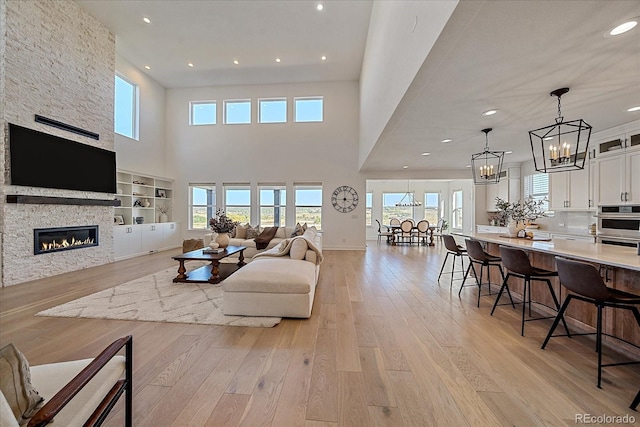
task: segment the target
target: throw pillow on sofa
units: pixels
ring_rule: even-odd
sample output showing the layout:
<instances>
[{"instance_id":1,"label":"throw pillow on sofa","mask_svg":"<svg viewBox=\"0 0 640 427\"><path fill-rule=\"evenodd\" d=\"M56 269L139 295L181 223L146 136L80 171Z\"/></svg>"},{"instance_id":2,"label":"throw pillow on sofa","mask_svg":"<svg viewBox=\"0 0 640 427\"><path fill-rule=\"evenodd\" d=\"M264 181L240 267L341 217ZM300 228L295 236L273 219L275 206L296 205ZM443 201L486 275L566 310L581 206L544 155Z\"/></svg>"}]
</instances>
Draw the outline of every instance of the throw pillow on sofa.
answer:
<instances>
[{"instance_id":1,"label":"throw pillow on sofa","mask_svg":"<svg viewBox=\"0 0 640 427\"><path fill-rule=\"evenodd\" d=\"M259 225L257 225L253 227L249 225L248 226L246 230L246 238L247 240L252 239L254 239L260 234Z\"/></svg>"},{"instance_id":2,"label":"throw pillow on sofa","mask_svg":"<svg viewBox=\"0 0 640 427\"><path fill-rule=\"evenodd\" d=\"M236 226L235 230L235 238L241 239L245 240L247 238L246 236L247 228L249 227L249 223L245 225L240 225Z\"/></svg>"},{"instance_id":3,"label":"throw pillow on sofa","mask_svg":"<svg viewBox=\"0 0 640 427\"><path fill-rule=\"evenodd\" d=\"M0 350L0 388L14 416L20 425L26 424L29 420L37 412L44 399L40 396L31 383L31 375L28 362L22 353L12 344L9 344Z\"/></svg>"},{"instance_id":4,"label":"throw pillow on sofa","mask_svg":"<svg viewBox=\"0 0 640 427\"><path fill-rule=\"evenodd\" d=\"M291 237L301 236L304 232L305 231L303 227L300 223L297 223L293 232L291 235Z\"/></svg>"}]
</instances>

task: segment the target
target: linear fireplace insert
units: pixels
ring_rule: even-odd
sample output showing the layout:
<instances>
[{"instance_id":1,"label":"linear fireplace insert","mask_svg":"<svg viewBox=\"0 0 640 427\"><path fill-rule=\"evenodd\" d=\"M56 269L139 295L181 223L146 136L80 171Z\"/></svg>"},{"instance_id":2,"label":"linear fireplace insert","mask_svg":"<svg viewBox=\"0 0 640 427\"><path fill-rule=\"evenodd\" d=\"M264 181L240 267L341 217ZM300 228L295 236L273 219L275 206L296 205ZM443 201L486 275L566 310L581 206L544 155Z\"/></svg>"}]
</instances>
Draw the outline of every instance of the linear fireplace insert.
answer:
<instances>
[{"instance_id":1,"label":"linear fireplace insert","mask_svg":"<svg viewBox=\"0 0 640 427\"><path fill-rule=\"evenodd\" d=\"M99 229L98 225L85 226L63 227L52 228L34 229L34 255L67 250L84 248L94 246L98 246L98 242Z\"/></svg>"}]
</instances>

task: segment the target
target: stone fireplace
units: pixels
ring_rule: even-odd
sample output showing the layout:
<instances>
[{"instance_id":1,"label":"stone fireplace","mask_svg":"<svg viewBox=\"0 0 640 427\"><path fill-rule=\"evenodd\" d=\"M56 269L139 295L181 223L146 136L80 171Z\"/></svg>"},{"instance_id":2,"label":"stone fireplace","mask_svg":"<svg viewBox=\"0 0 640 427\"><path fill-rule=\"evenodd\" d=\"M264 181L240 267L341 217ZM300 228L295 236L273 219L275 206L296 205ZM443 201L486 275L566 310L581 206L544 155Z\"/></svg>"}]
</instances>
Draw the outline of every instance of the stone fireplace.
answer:
<instances>
[{"instance_id":1,"label":"stone fireplace","mask_svg":"<svg viewBox=\"0 0 640 427\"><path fill-rule=\"evenodd\" d=\"M99 245L99 229L98 225L92 225L90 226L58 227L50 228L34 229L34 255L38 255L46 253L85 248Z\"/></svg>"}]
</instances>

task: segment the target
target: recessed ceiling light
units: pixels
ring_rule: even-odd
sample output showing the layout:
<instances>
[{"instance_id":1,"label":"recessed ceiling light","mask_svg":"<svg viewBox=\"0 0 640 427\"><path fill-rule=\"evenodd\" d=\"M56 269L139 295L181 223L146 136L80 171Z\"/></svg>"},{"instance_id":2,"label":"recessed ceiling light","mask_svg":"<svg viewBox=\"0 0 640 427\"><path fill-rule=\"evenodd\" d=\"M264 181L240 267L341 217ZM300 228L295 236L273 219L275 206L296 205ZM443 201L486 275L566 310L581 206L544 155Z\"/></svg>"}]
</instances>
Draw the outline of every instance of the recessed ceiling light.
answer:
<instances>
[{"instance_id":1,"label":"recessed ceiling light","mask_svg":"<svg viewBox=\"0 0 640 427\"><path fill-rule=\"evenodd\" d=\"M514 152L512 151L506 151L505 154L511 154Z\"/></svg>"},{"instance_id":2,"label":"recessed ceiling light","mask_svg":"<svg viewBox=\"0 0 640 427\"><path fill-rule=\"evenodd\" d=\"M328 58L327 57L323 55L321 58L322 61L324 61Z\"/></svg>"},{"instance_id":3,"label":"recessed ceiling light","mask_svg":"<svg viewBox=\"0 0 640 427\"><path fill-rule=\"evenodd\" d=\"M619 25L609 31L609 35L615 36L618 35L622 34L636 27L638 22L636 20L632 20L627 22L626 22Z\"/></svg>"},{"instance_id":4,"label":"recessed ceiling light","mask_svg":"<svg viewBox=\"0 0 640 427\"><path fill-rule=\"evenodd\" d=\"M281 60L280 58L276 58L275 60L278 64L279 62L280 64Z\"/></svg>"},{"instance_id":5,"label":"recessed ceiling light","mask_svg":"<svg viewBox=\"0 0 640 427\"><path fill-rule=\"evenodd\" d=\"M323 9L324 7L322 3L318 3L316 7L318 11L324 10Z\"/></svg>"},{"instance_id":6,"label":"recessed ceiling light","mask_svg":"<svg viewBox=\"0 0 640 427\"><path fill-rule=\"evenodd\" d=\"M453 141L452 139L446 138L448 139L444 139L440 142L444 143L448 143Z\"/></svg>"},{"instance_id":7,"label":"recessed ceiling light","mask_svg":"<svg viewBox=\"0 0 640 427\"><path fill-rule=\"evenodd\" d=\"M422 156L428 156L432 153L426 152L421 153Z\"/></svg>"},{"instance_id":8,"label":"recessed ceiling light","mask_svg":"<svg viewBox=\"0 0 640 427\"><path fill-rule=\"evenodd\" d=\"M402 165L403 169L407 169L408 167L408 165L403 165L403 167Z\"/></svg>"},{"instance_id":9,"label":"recessed ceiling light","mask_svg":"<svg viewBox=\"0 0 640 427\"><path fill-rule=\"evenodd\" d=\"M151 22L151 20L147 17L143 17L143 21L148 24L152 23Z\"/></svg>"},{"instance_id":10,"label":"recessed ceiling light","mask_svg":"<svg viewBox=\"0 0 640 427\"><path fill-rule=\"evenodd\" d=\"M194 67L194 64L190 62L187 64L189 67Z\"/></svg>"},{"instance_id":11,"label":"recessed ceiling light","mask_svg":"<svg viewBox=\"0 0 640 427\"><path fill-rule=\"evenodd\" d=\"M471 168L471 165L466 165L465 168Z\"/></svg>"},{"instance_id":12,"label":"recessed ceiling light","mask_svg":"<svg viewBox=\"0 0 640 427\"><path fill-rule=\"evenodd\" d=\"M151 68L149 65L145 65L144 68L148 70L152 69Z\"/></svg>"},{"instance_id":13,"label":"recessed ceiling light","mask_svg":"<svg viewBox=\"0 0 640 427\"><path fill-rule=\"evenodd\" d=\"M633 112L638 111L640 110L640 106L634 106L636 107L632 107L627 110L629 112Z\"/></svg>"},{"instance_id":14,"label":"recessed ceiling light","mask_svg":"<svg viewBox=\"0 0 640 427\"><path fill-rule=\"evenodd\" d=\"M490 116L495 114L499 111L498 110L492 109L493 110L488 110L482 113L482 115L486 116Z\"/></svg>"},{"instance_id":15,"label":"recessed ceiling light","mask_svg":"<svg viewBox=\"0 0 640 427\"><path fill-rule=\"evenodd\" d=\"M239 63L239 61L237 60L233 60L233 63L236 65L240 64Z\"/></svg>"}]
</instances>

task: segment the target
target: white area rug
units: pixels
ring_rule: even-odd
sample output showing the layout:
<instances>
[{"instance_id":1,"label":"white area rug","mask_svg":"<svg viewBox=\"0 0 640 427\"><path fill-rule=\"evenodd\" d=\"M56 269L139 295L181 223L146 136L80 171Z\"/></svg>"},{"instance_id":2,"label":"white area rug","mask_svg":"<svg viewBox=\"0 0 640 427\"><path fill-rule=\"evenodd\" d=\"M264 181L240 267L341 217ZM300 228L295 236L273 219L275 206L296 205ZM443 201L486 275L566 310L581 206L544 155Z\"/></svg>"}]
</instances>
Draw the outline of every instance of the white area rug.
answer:
<instances>
[{"instance_id":1,"label":"white area rug","mask_svg":"<svg viewBox=\"0 0 640 427\"><path fill-rule=\"evenodd\" d=\"M280 322L282 318L272 317L260 317L228 316L223 314L223 285L180 283L171 282L177 273L177 266L117 286L37 313L38 316L132 320L236 326L259 327L273 327ZM200 267L202 263L187 265L188 271Z\"/></svg>"}]
</instances>

